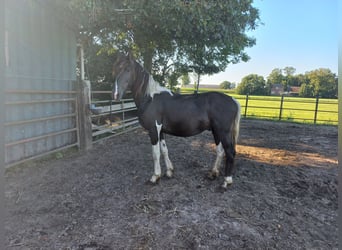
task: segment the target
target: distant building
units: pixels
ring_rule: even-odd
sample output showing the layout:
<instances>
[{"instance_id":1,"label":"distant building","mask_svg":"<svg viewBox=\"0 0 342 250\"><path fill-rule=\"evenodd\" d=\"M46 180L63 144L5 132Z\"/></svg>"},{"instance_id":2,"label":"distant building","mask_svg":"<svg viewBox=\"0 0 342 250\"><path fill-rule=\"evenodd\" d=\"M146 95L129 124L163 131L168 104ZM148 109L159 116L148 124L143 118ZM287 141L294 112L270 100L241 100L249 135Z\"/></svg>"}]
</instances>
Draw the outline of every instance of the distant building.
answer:
<instances>
[{"instance_id":1,"label":"distant building","mask_svg":"<svg viewBox=\"0 0 342 250\"><path fill-rule=\"evenodd\" d=\"M271 88L271 95L280 95L284 94L284 88L282 84L273 84Z\"/></svg>"},{"instance_id":2,"label":"distant building","mask_svg":"<svg viewBox=\"0 0 342 250\"><path fill-rule=\"evenodd\" d=\"M292 96L298 96L299 95L300 87L295 86L291 86L289 91L288 94Z\"/></svg>"},{"instance_id":3,"label":"distant building","mask_svg":"<svg viewBox=\"0 0 342 250\"><path fill-rule=\"evenodd\" d=\"M271 88L271 95L282 95L297 96L299 95L300 87L294 86L289 86L286 91L283 85L281 84L273 84Z\"/></svg>"}]
</instances>

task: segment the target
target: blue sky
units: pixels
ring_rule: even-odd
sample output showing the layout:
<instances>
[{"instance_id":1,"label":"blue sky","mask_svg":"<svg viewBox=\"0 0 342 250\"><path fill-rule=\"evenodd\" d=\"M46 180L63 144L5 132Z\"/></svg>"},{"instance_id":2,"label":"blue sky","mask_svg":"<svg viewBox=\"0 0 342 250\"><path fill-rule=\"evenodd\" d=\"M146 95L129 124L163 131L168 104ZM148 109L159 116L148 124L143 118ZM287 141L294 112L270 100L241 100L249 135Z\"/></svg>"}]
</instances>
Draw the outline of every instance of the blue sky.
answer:
<instances>
[{"instance_id":1,"label":"blue sky","mask_svg":"<svg viewBox=\"0 0 342 250\"><path fill-rule=\"evenodd\" d=\"M243 77L249 74L256 74L264 76L266 78L274 68L283 68L287 66L293 66L296 70L295 74L303 73L320 68L328 68L337 75L338 67L338 0L255 0L253 5L260 10L260 17L262 24L254 31L248 33L256 39L256 45L245 50L251 58L247 63L243 62L233 65L229 65L225 72L209 76L203 76L201 79L201 84L218 84L225 80L233 82L239 83Z\"/></svg>"}]
</instances>

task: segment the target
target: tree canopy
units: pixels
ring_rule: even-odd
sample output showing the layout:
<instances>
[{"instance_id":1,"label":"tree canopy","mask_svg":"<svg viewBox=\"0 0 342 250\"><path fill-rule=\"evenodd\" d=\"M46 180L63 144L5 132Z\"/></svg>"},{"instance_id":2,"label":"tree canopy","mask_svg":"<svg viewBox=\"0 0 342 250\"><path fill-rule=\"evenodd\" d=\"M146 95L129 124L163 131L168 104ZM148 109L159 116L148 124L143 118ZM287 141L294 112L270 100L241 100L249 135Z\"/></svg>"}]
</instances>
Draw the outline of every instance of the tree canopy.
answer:
<instances>
[{"instance_id":1,"label":"tree canopy","mask_svg":"<svg viewBox=\"0 0 342 250\"><path fill-rule=\"evenodd\" d=\"M241 82L238 86L237 89L237 93L245 95L245 94L260 95L267 95L268 92L265 79L263 78L265 77L255 74L251 74L244 77Z\"/></svg>"},{"instance_id":2,"label":"tree canopy","mask_svg":"<svg viewBox=\"0 0 342 250\"><path fill-rule=\"evenodd\" d=\"M330 69L322 68L306 72L305 74L300 74L296 75L294 74L296 70L294 67L285 67L284 69L274 68L267 78L267 84L269 88L274 84L282 84L285 91L291 86L296 86L300 87L299 96L306 97L314 97L318 95L321 97L330 98L337 98L337 78L336 74L332 73Z\"/></svg>"},{"instance_id":3,"label":"tree canopy","mask_svg":"<svg viewBox=\"0 0 342 250\"><path fill-rule=\"evenodd\" d=\"M105 0L101 1L93 0L71 0L69 5L73 12L80 16L81 37L88 38L88 44L92 45L96 43L101 45L101 51L111 52L115 50L126 51L133 51L138 59L142 59L145 68L153 73L165 77L172 71L185 72L193 71L199 74L213 74L224 70L229 64L241 61L247 61L249 57L244 50L255 44L255 39L247 35L247 31L253 30L258 26L259 12L252 4L252 0L222 0L212 1L190 0L176 0L172 1L166 0L155 1L141 0Z\"/></svg>"},{"instance_id":4,"label":"tree canopy","mask_svg":"<svg viewBox=\"0 0 342 250\"><path fill-rule=\"evenodd\" d=\"M236 85L234 85L236 84L228 81L222 81L224 82L220 83L220 85L219 85L221 89L231 89L235 88Z\"/></svg>"},{"instance_id":5,"label":"tree canopy","mask_svg":"<svg viewBox=\"0 0 342 250\"><path fill-rule=\"evenodd\" d=\"M309 83L310 86L313 91L314 96L319 96L325 98L336 98L337 96L337 88L338 84L337 76L328 69L322 68L321 68L306 73Z\"/></svg>"}]
</instances>

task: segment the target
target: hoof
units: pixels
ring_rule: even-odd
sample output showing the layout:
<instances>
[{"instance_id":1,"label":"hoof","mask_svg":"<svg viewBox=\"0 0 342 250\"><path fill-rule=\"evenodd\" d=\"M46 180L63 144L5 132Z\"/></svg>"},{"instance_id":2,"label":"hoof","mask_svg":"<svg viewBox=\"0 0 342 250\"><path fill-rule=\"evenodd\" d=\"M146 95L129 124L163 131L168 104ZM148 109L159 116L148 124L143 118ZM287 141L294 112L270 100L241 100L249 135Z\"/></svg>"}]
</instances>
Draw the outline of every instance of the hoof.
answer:
<instances>
[{"instance_id":1,"label":"hoof","mask_svg":"<svg viewBox=\"0 0 342 250\"><path fill-rule=\"evenodd\" d=\"M153 175L150 180L150 183L153 184L157 184L159 182L160 178L161 177L157 175Z\"/></svg>"},{"instance_id":2,"label":"hoof","mask_svg":"<svg viewBox=\"0 0 342 250\"><path fill-rule=\"evenodd\" d=\"M231 176L226 177L224 178L224 182L222 186L223 188L227 188L227 186L231 185L233 182L233 180Z\"/></svg>"},{"instance_id":3,"label":"hoof","mask_svg":"<svg viewBox=\"0 0 342 250\"><path fill-rule=\"evenodd\" d=\"M145 183L145 185L150 186L155 186L159 184L159 180L155 182L153 182L150 180L146 180Z\"/></svg>"},{"instance_id":4,"label":"hoof","mask_svg":"<svg viewBox=\"0 0 342 250\"><path fill-rule=\"evenodd\" d=\"M210 180L214 180L219 176L219 172L216 172L212 171L208 173L207 178Z\"/></svg>"},{"instance_id":5,"label":"hoof","mask_svg":"<svg viewBox=\"0 0 342 250\"><path fill-rule=\"evenodd\" d=\"M228 189L228 188L223 186L222 184L220 187L219 185L216 189L216 192L221 193L223 193L227 191Z\"/></svg>"},{"instance_id":6,"label":"hoof","mask_svg":"<svg viewBox=\"0 0 342 250\"><path fill-rule=\"evenodd\" d=\"M172 178L173 176L173 170L167 170L166 176L169 178Z\"/></svg>"}]
</instances>

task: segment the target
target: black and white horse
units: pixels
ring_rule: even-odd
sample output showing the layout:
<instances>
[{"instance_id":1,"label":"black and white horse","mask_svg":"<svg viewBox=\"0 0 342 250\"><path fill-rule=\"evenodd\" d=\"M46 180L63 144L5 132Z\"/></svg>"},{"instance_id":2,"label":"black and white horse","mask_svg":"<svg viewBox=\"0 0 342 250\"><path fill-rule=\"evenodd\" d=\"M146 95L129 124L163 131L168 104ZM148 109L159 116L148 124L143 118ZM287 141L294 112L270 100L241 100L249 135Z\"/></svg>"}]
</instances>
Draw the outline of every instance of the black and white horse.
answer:
<instances>
[{"instance_id":1,"label":"black and white horse","mask_svg":"<svg viewBox=\"0 0 342 250\"><path fill-rule=\"evenodd\" d=\"M138 116L141 126L147 130L152 144L152 148L154 165L154 173L150 180L152 183L156 183L161 176L160 157L160 152L163 154L167 170L167 176L172 177L174 168L169 158L167 148L164 137L164 133L184 137L192 136L200 133L206 130L212 131L216 145L217 157L210 175L211 179L219 176L219 168L225 155L226 155L223 187L233 183L232 174L234 166L234 159L236 152L236 145L239 131L240 111L240 105L234 98L218 92L210 92L201 94L181 95L173 93L168 89L159 85L147 71L142 66L129 56L120 55L114 64L113 69L113 75L116 79L113 88L113 98L120 101L127 89L131 91L138 111Z\"/></svg>"}]
</instances>

